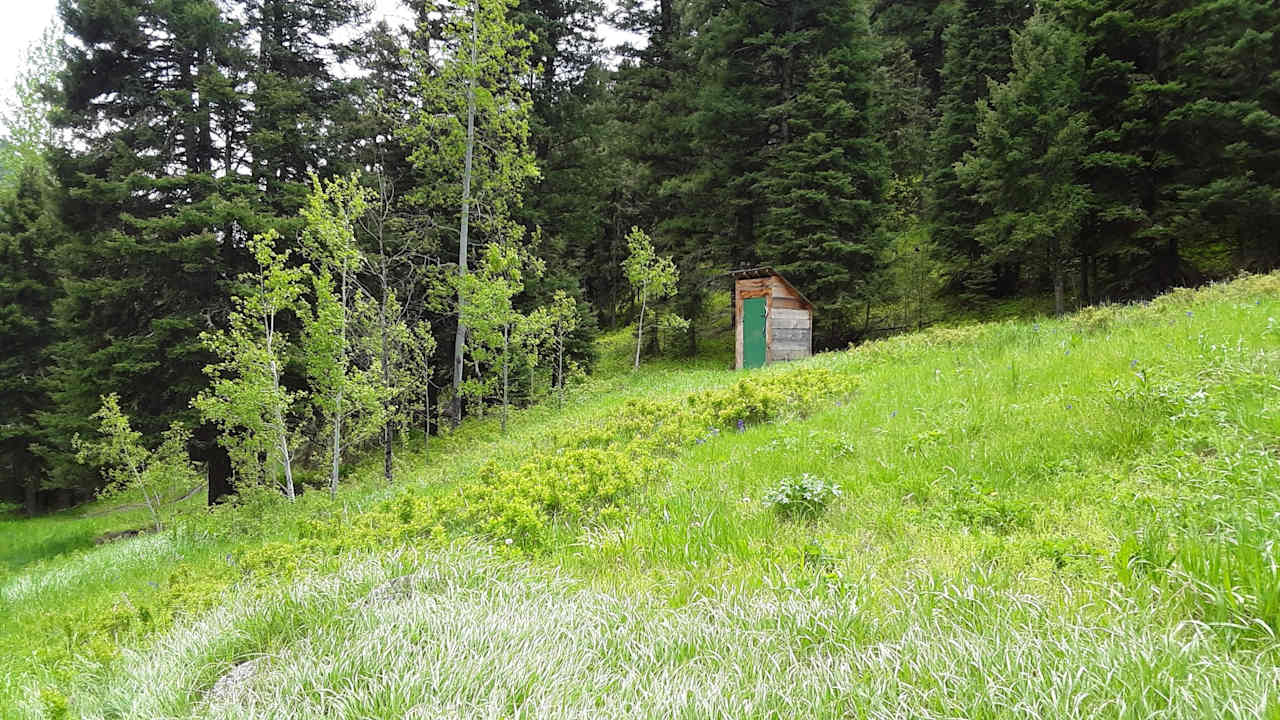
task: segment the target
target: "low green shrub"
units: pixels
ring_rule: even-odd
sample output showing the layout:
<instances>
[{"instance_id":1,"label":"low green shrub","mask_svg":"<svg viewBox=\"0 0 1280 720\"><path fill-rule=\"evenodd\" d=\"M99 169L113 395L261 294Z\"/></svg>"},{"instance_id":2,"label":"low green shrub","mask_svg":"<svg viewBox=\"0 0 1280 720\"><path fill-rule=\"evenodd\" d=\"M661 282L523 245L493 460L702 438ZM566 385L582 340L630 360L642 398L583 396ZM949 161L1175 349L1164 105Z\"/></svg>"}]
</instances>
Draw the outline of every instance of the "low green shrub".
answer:
<instances>
[{"instance_id":1,"label":"low green shrub","mask_svg":"<svg viewBox=\"0 0 1280 720\"><path fill-rule=\"evenodd\" d=\"M479 535L504 543L528 549L541 545L551 524L556 521L576 522L594 519L606 522L617 517L621 500L652 473L655 464L650 460L613 450L575 449L539 455L517 468L505 469L491 463L482 468L477 478L459 492L432 501L422 519L432 526Z\"/></svg>"},{"instance_id":2,"label":"low green shrub","mask_svg":"<svg viewBox=\"0 0 1280 720\"><path fill-rule=\"evenodd\" d=\"M69 716L69 702L66 696L55 688L41 688L39 694L40 704L45 716L51 720L63 720Z\"/></svg>"},{"instance_id":3,"label":"low green shrub","mask_svg":"<svg viewBox=\"0 0 1280 720\"><path fill-rule=\"evenodd\" d=\"M1068 318L1069 327L1075 332L1080 333L1100 332L1109 329L1125 316L1125 306L1109 304L1084 307Z\"/></svg>"},{"instance_id":4,"label":"low green shrub","mask_svg":"<svg viewBox=\"0 0 1280 720\"><path fill-rule=\"evenodd\" d=\"M1007 534L1030 525L1033 515L1033 510L1015 500L987 494L974 494L964 499L954 501L951 508L952 517L960 524L976 530L984 530L998 534Z\"/></svg>"},{"instance_id":5,"label":"low green shrub","mask_svg":"<svg viewBox=\"0 0 1280 720\"><path fill-rule=\"evenodd\" d=\"M825 511L842 493L838 484L827 482L820 478L804 472L801 476L784 478L779 486L765 493L764 502L786 517L814 517Z\"/></svg>"},{"instance_id":6,"label":"low green shrub","mask_svg":"<svg viewBox=\"0 0 1280 720\"><path fill-rule=\"evenodd\" d=\"M569 447L595 447L625 449L631 452L669 454L677 449L706 440L723 430L742 430L749 426L791 417L802 417L822 405L847 399L856 387L856 380L824 368L807 368L784 373L759 375L742 379L728 387L692 393L678 399L662 401L630 399L613 419L589 428L574 428L559 434L556 443Z\"/></svg>"},{"instance_id":7,"label":"low green shrub","mask_svg":"<svg viewBox=\"0 0 1280 720\"><path fill-rule=\"evenodd\" d=\"M560 523L609 523L621 517L621 501L656 472L659 465L652 458L596 448L580 448L537 454L516 468L505 468L491 462L482 467L474 478L447 495L423 496L407 490L376 508L349 521L336 517L310 520L303 524L300 543L269 543L245 553L239 561L251 572L290 576L314 556L336 557L344 553L372 549L398 543L440 543L457 536L475 536L515 550L535 550L545 545L554 526Z\"/></svg>"}]
</instances>

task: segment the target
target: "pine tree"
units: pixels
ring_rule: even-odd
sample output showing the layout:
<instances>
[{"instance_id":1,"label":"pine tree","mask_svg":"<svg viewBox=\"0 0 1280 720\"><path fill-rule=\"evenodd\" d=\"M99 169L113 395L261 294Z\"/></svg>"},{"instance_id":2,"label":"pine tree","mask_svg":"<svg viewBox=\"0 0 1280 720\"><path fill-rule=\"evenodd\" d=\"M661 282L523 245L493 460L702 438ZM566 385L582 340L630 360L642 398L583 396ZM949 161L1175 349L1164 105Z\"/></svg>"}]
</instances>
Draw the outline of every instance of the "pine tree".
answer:
<instances>
[{"instance_id":1,"label":"pine tree","mask_svg":"<svg viewBox=\"0 0 1280 720\"><path fill-rule=\"evenodd\" d=\"M1096 125L1090 141L1086 180L1095 193L1095 209L1086 220L1087 243L1081 247L1081 284L1091 298L1145 296L1174 284L1194 283L1240 266L1271 267L1280 261L1266 229L1276 221L1278 115L1275 68L1280 66L1280 51L1275 43L1278 14L1273 4L1251 0L1211 3L1141 3L1128 0L1098 0L1067 5L1074 25L1087 35L1089 41L1085 87Z\"/></svg>"},{"instance_id":2,"label":"pine tree","mask_svg":"<svg viewBox=\"0 0 1280 720\"><path fill-rule=\"evenodd\" d=\"M1161 117L1161 132L1169 152L1177 157L1178 171L1167 191L1169 201L1156 218L1204 273L1222 277L1236 267L1267 269L1280 265L1280 244L1274 241L1273 230L1280 221L1280 72L1280 8L1275 3L1256 0L1234 0L1188 7L1181 3L1164 2L1156 4L1164 14L1157 27L1160 37L1175 40L1177 51L1170 54L1166 77L1178 86L1175 108Z\"/></svg>"},{"instance_id":3,"label":"pine tree","mask_svg":"<svg viewBox=\"0 0 1280 720\"><path fill-rule=\"evenodd\" d=\"M358 121L351 103L351 84L337 78L330 58L343 62L354 49L338 39L368 15L368 4L357 0L312 0L304 3L291 0L233 0L245 20L244 31L257 37L256 55L250 60L248 75L252 88L245 146L252 165L252 177L268 203L279 216L292 216L305 203L309 175L324 166L343 172L348 151L335 141L341 137L341 125Z\"/></svg>"},{"instance_id":4,"label":"pine tree","mask_svg":"<svg viewBox=\"0 0 1280 720\"><path fill-rule=\"evenodd\" d=\"M941 70L944 52L943 32L955 19L964 4L956 0L875 0L872 5L872 21L875 34L889 43L891 47L901 45L914 68L919 72L925 108L935 107L942 85Z\"/></svg>"},{"instance_id":5,"label":"pine tree","mask_svg":"<svg viewBox=\"0 0 1280 720\"><path fill-rule=\"evenodd\" d=\"M867 297L867 283L874 273L883 244L877 220L889 171L888 158L871 125L872 72L879 55L870 35L864 10L855 3L827 5L807 18L792 10L792 26L812 28L792 31L792 55L784 65L781 96L764 114L777 128L777 137L755 186L769 207L760 223L759 255L812 297L817 297L820 341L831 344L848 341L855 302Z\"/></svg>"},{"instance_id":6,"label":"pine tree","mask_svg":"<svg viewBox=\"0 0 1280 720\"><path fill-rule=\"evenodd\" d=\"M1019 0L996 0L992 2L966 2L943 34L942 88L938 103L939 123L933 137L932 170L926 179L929 197L927 214L931 225L932 238L953 269L948 290L953 293L975 292L996 295L1015 291L1018 268L994 265L985 261L974 230L987 215L976 199L973 188L957 177L954 166L972 146L977 124L976 102L987 95L989 80L1004 81L1012 68L1010 49L1011 33L1022 26L1029 15L1030 4Z\"/></svg>"},{"instance_id":7,"label":"pine tree","mask_svg":"<svg viewBox=\"0 0 1280 720\"><path fill-rule=\"evenodd\" d=\"M603 65L604 47L596 31L604 17L604 5L597 0L521 0L512 16L530 35L530 63L536 74L531 86L530 141L541 174L529 185L518 217L530 233L540 229L542 242L538 251L547 264L547 273L527 281L523 297L534 306L549 302L556 292L569 293L578 303L587 303L585 287L608 287L598 274L616 277L616 270L594 253L607 229L603 221L612 187L608 178L616 173L607 150L609 77Z\"/></svg>"},{"instance_id":8,"label":"pine tree","mask_svg":"<svg viewBox=\"0 0 1280 720\"><path fill-rule=\"evenodd\" d=\"M56 72L56 36L52 28L29 50L15 86L16 101L0 115L6 134L0 138L0 349L0 437L0 497L22 500L29 515L39 510L41 491L49 486L46 438L38 418L50 407L50 349L56 340L56 331L50 319L52 306L59 293L53 249L64 240L62 223L58 213L58 191L46 161L56 139L49 122L50 106L40 92Z\"/></svg>"},{"instance_id":9,"label":"pine tree","mask_svg":"<svg viewBox=\"0 0 1280 720\"><path fill-rule=\"evenodd\" d=\"M18 168L18 181L12 192L0 194L0 348L0 423L0 495L22 499L30 515L39 509L40 492L48 486L48 464L40 448L47 443L39 417L50 406L50 349L58 337L50 319L52 305L59 294L53 252L63 233L56 205L56 191L45 171L36 164Z\"/></svg>"},{"instance_id":10,"label":"pine tree","mask_svg":"<svg viewBox=\"0 0 1280 720\"><path fill-rule=\"evenodd\" d=\"M887 158L873 126L872 79L880 48L870 34L866 8L859 2L826 3L803 0L766 4L745 1L728 3L708 20L696 43L705 75L694 118L699 127L698 164L680 187L714 187L702 227L715 229L713 246L721 249L716 258L720 265L765 262L775 265L820 302L823 340L832 342L847 339L845 318L855 297L863 295L868 276L874 272L880 243L875 220L888 176Z\"/></svg>"},{"instance_id":11,"label":"pine tree","mask_svg":"<svg viewBox=\"0 0 1280 720\"><path fill-rule=\"evenodd\" d=\"M177 0L169 2L78 0L62 4L62 19L74 42L66 45L65 67L59 78L54 126L67 136L69 149L53 155L53 165L67 196L61 207L69 232L57 255L66 293L54 308L62 339L57 346L55 406L47 416L59 482L92 486L97 480L70 461L69 439L78 432L85 433L100 396L114 392L143 435L154 437L175 420L193 420L186 403L205 384L200 369L206 358L196 336L210 325L226 291L227 269L236 267L235 226L252 223L244 185L219 162L224 156L217 146L232 129L219 126L218 93L203 91L231 82L215 60L227 53L236 37L236 24L223 18L214 0Z\"/></svg>"},{"instance_id":12,"label":"pine tree","mask_svg":"<svg viewBox=\"0 0 1280 720\"><path fill-rule=\"evenodd\" d=\"M657 4L622 2L614 21L647 39L645 46L619 48L624 60L616 74L611 111L616 117L605 146L615 158L606 176L612 180L596 257L599 288L591 297L609 297L606 316L612 323L625 322L631 299L616 268L628 252L628 227L651 227L656 248L671 254L679 269L678 310L690 318L701 318L708 292L727 265L754 261L754 245L750 231L755 198L746 191L751 144L739 142L738 130L754 131L755 125L739 122L730 92L714 94L713 72L720 72L719 53L732 40L718 31L724 27L712 18L701 17L712 8L663 0ZM686 339L688 352L697 350L697 323L691 323ZM707 35L701 39L694 32L705 19ZM699 54L706 54L706 63L699 63Z\"/></svg>"},{"instance_id":13,"label":"pine tree","mask_svg":"<svg viewBox=\"0 0 1280 720\"><path fill-rule=\"evenodd\" d=\"M1012 42L1013 70L1007 82L990 84L989 100L978 101L978 133L974 149L956 169L961 180L976 188L976 197L992 214L978 225L977 238L991 262L1045 271L1051 277L1057 315L1065 311L1064 293L1066 268L1089 203L1090 190L1079 181L1087 141L1088 115L1080 110L1084 64L1083 40L1045 11L1038 11Z\"/></svg>"}]
</instances>

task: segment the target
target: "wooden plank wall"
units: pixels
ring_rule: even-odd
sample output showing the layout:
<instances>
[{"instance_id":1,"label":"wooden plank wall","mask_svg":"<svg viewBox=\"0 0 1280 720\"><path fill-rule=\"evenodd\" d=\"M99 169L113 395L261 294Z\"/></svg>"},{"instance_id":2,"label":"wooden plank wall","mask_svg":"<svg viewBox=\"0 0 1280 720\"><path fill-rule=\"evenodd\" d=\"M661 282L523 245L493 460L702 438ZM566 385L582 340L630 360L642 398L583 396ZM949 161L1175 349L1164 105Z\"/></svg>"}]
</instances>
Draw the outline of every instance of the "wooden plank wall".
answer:
<instances>
[{"instance_id":1,"label":"wooden plank wall","mask_svg":"<svg viewBox=\"0 0 1280 720\"><path fill-rule=\"evenodd\" d=\"M753 297L765 297L768 320L766 324L766 362L785 361L806 358L812 355L812 313L804 301L794 294L785 283L775 277L736 280L734 293L735 333L735 369L742 369L743 353L742 314L744 300Z\"/></svg>"},{"instance_id":2,"label":"wooden plank wall","mask_svg":"<svg viewBox=\"0 0 1280 720\"><path fill-rule=\"evenodd\" d=\"M771 278L772 301L768 325L768 362L795 360L810 357L812 345L812 314L800 298L795 296L786 284L775 278Z\"/></svg>"}]
</instances>

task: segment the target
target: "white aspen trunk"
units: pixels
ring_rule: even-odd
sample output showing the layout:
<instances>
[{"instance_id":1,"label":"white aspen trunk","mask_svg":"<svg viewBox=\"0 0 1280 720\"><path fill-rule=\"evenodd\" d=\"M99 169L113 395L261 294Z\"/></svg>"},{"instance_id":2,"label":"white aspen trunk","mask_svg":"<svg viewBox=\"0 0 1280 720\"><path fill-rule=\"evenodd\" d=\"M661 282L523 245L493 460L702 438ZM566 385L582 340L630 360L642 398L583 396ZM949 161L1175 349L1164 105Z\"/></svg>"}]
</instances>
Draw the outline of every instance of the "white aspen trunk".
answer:
<instances>
[{"instance_id":1,"label":"white aspen trunk","mask_svg":"<svg viewBox=\"0 0 1280 720\"><path fill-rule=\"evenodd\" d=\"M380 332L380 352L382 367L382 377L384 392L387 392L387 398L384 402L384 408L385 414L383 424L384 478L389 483L393 482L393 438L391 414L389 410L392 400L390 393L391 385L389 336L388 338L387 299L388 291L384 256L384 264L382 276L382 296L380 302L379 316Z\"/></svg>"},{"instance_id":2,"label":"white aspen trunk","mask_svg":"<svg viewBox=\"0 0 1280 720\"><path fill-rule=\"evenodd\" d=\"M638 324L637 341L633 370L638 370L643 336L644 316L645 318L647 299L647 280L641 287L642 306Z\"/></svg>"},{"instance_id":3,"label":"white aspen trunk","mask_svg":"<svg viewBox=\"0 0 1280 720\"><path fill-rule=\"evenodd\" d=\"M563 408L564 402L565 384L563 358L564 352L564 340L562 335L557 342L557 373L559 377L559 407Z\"/></svg>"},{"instance_id":4,"label":"white aspen trunk","mask_svg":"<svg viewBox=\"0 0 1280 720\"><path fill-rule=\"evenodd\" d=\"M145 484L142 480L140 473L136 466L130 463L130 469L135 477L135 482L142 492L147 507L152 517L154 528L158 532L162 529L156 506L153 502Z\"/></svg>"},{"instance_id":5,"label":"white aspen trunk","mask_svg":"<svg viewBox=\"0 0 1280 720\"><path fill-rule=\"evenodd\" d=\"M332 458L331 467L330 490L331 499L335 499L339 475L339 471L341 447L341 427L342 417L340 409L342 392L340 390L335 407L339 409L335 413L332 446Z\"/></svg>"},{"instance_id":6,"label":"white aspen trunk","mask_svg":"<svg viewBox=\"0 0 1280 720\"><path fill-rule=\"evenodd\" d=\"M349 289L349 274L344 264L342 271L342 282L341 299L342 325L341 330L342 342L339 349L338 366L341 372L335 396L332 447L332 456L330 486L331 499L335 499L338 481L341 452L341 430L343 415L342 403L346 379L346 369L344 364L347 341L347 319L346 315Z\"/></svg>"},{"instance_id":7,"label":"white aspen trunk","mask_svg":"<svg viewBox=\"0 0 1280 720\"><path fill-rule=\"evenodd\" d=\"M269 359L269 368L271 373L275 397L272 402L277 440L281 454L281 461L286 480L286 495L291 500L295 500L295 494L287 436L280 400L282 396L279 369L274 355L273 344L274 333L273 320L271 313L264 312L265 344Z\"/></svg>"},{"instance_id":8,"label":"white aspen trunk","mask_svg":"<svg viewBox=\"0 0 1280 720\"><path fill-rule=\"evenodd\" d=\"M296 498L291 466L291 458L288 445L282 410L278 407L275 410L277 430L282 459L282 464L286 479L286 495L291 501ZM273 369L275 364L273 360Z\"/></svg>"},{"instance_id":9,"label":"white aspen trunk","mask_svg":"<svg viewBox=\"0 0 1280 720\"><path fill-rule=\"evenodd\" d=\"M510 326L504 326L503 331L503 397L502 401L503 405L501 423L501 432L506 435L509 403L509 340Z\"/></svg>"},{"instance_id":10,"label":"white aspen trunk","mask_svg":"<svg viewBox=\"0 0 1280 720\"><path fill-rule=\"evenodd\" d=\"M466 91L467 107L467 132L465 145L459 255L459 276L465 275L467 270L468 240L472 174L475 139L475 92L477 53L479 0L474 0L472 15L470 65ZM462 414L461 387L463 380L463 369L466 328L462 319L463 299L460 285L458 297L458 323L455 337L452 412L451 421L455 427L460 423Z\"/></svg>"}]
</instances>

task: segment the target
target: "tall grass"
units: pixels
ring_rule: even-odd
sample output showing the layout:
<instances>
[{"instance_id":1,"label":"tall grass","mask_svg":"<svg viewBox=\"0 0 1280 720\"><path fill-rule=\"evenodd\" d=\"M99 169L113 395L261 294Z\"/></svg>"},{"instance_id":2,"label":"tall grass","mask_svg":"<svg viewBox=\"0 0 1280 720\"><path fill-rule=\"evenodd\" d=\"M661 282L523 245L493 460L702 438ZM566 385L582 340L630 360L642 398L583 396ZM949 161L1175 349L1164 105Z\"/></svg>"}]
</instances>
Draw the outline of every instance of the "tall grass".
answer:
<instances>
[{"instance_id":1,"label":"tall grass","mask_svg":"<svg viewBox=\"0 0 1280 720\"><path fill-rule=\"evenodd\" d=\"M619 718L863 717L882 718L1208 717L1253 718L1276 712L1276 668L1226 654L1204 630L1153 628L1141 607L1103 590L1108 619L1058 613L1034 595L995 588L981 574L951 581L914 573L904 585L886 585L873 576L796 584L743 593L736 587L716 588L712 596L673 608L652 595L587 590L563 576L457 549L391 568L371 561L353 562L336 574L284 589L267 598L238 599L145 652L130 655L122 673L97 689L83 709L86 717L330 718L344 717ZM217 674L247 660L249 669L211 693Z\"/></svg>"}]
</instances>

